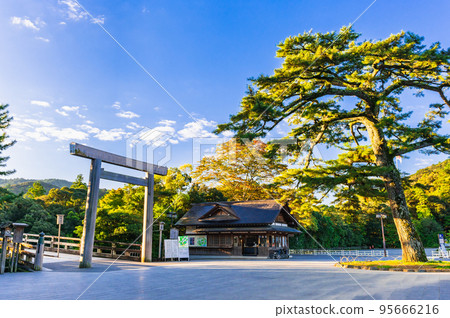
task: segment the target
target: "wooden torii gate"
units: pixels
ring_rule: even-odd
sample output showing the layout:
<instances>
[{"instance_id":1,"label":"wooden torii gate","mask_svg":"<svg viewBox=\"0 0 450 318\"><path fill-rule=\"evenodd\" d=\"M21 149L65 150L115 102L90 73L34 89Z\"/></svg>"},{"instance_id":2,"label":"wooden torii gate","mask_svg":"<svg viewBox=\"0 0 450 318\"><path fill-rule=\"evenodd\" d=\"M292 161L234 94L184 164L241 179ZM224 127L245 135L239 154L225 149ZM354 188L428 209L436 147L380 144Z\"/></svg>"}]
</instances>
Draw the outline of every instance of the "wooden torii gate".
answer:
<instances>
[{"instance_id":1,"label":"wooden torii gate","mask_svg":"<svg viewBox=\"0 0 450 318\"><path fill-rule=\"evenodd\" d=\"M167 175L167 167L159 166L103 151L76 143L70 143L70 154L84 158L91 159L91 163L84 221L80 252L80 268L87 268L91 267L94 241L96 216L99 190L100 178L120 182L138 185L145 186L145 193L141 258L141 262L151 262L152 258L153 209L154 187L154 175ZM140 178L106 171L100 167L103 162L145 172L145 178Z\"/></svg>"}]
</instances>

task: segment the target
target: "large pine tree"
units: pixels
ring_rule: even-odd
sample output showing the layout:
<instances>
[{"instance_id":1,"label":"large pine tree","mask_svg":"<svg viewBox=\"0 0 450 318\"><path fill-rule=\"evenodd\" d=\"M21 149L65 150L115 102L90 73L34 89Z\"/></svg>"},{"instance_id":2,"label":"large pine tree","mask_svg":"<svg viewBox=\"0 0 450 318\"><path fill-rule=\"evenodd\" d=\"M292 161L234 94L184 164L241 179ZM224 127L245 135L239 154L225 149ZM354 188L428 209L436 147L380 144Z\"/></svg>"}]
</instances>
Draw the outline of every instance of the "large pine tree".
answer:
<instances>
[{"instance_id":1,"label":"large pine tree","mask_svg":"<svg viewBox=\"0 0 450 318\"><path fill-rule=\"evenodd\" d=\"M450 85L449 68L450 51L441 50L438 42L426 48L422 38L411 33L402 32L379 41L367 41L357 42L360 35L345 26L340 32L322 33L306 33L288 38L280 45L276 56L283 59L283 64L270 76L262 75L252 80L253 85L242 101L240 112L231 117L230 123L219 125L218 131L233 130L238 137L251 138L264 136L281 122L287 119L293 128L289 135L298 139L297 147L290 147L293 155L306 154L306 168L310 164L312 151L316 145L321 144L340 149L348 159L335 167L323 162L314 169L331 172L321 176L321 182L335 186L333 181L327 182L326 177L337 180L348 185L352 178L361 184L374 178L378 178L383 182L399 237L405 261L427 261L423 246L411 220L399 172L395 167L394 158L418 150L428 153L449 152L449 137L439 134L442 118L446 117L446 108L450 103L445 94ZM418 97L426 92L436 93L441 102L429 105L429 111L423 120L413 126L407 121L414 109L400 103L400 97L407 88L415 88ZM300 181L311 183L311 174L307 174L308 180L305 179L305 170L293 170L289 173Z\"/></svg>"}]
</instances>

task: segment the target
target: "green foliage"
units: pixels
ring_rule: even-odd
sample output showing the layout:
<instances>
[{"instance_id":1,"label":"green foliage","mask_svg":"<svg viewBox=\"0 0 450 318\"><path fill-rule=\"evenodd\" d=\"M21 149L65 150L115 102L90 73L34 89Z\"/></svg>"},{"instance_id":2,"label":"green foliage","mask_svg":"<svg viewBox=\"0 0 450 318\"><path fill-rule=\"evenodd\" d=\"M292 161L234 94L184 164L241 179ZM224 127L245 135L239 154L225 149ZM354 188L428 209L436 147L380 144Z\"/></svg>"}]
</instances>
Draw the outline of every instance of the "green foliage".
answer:
<instances>
[{"instance_id":1,"label":"green foliage","mask_svg":"<svg viewBox=\"0 0 450 318\"><path fill-rule=\"evenodd\" d=\"M7 110L8 106L7 104L0 104L0 167L2 168L6 167L6 163L9 157L1 156L2 152L14 145L17 142L14 140L8 140L9 136L7 135L6 130L10 125L13 118L9 115L9 111ZM0 175L9 175L15 172L15 170L0 170Z\"/></svg>"},{"instance_id":2,"label":"green foliage","mask_svg":"<svg viewBox=\"0 0 450 318\"><path fill-rule=\"evenodd\" d=\"M443 232L442 226L435 220L430 217L428 217L413 221L420 235L423 243L426 247L439 247L438 238L438 234Z\"/></svg>"},{"instance_id":3,"label":"green foliage","mask_svg":"<svg viewBox=\"0 0 450 318\"><path fill-rule=\"evenodd\" d=\"M71 188L78 189L82 189L87 190L87 186L83 181L83 176L84 175L80 174L78 175L77 175L76 179L72 184L70 187Z\"/></svg>"},{"instance_id":4,"label":"green foliage","mask_svg":"<svg viewBox=\"0 0 450 318\"><path fill-rule=\"evenodd\" d=\"M234 201L269 199L276 193L276 189L273 183L274 178L287 167L271 158L264 142L256 140L243 144L240 143L235 140L231 140L218 146L214 156L207 156L202 159L199 165L192 174L195 182L207 186L214 187L225 195L229 200Z\"/></svg>"},{"instance_id":5,"label":"green foliage","mask_svg":"<svg viewBox=\"0 0 450 318\"><path fill-rule=\"evenodd\" d=\"M357 225L346 224L342 219L335 215L327 215L317 212L312 212L312 216L315 220L314 226L304 227L305 231L291 239L291 248L312 249L321 249L321 247L327 248L350 247L361 247L364 243L364 239L357 229Z\"/></svg>"},{"instance_id":6,"label":"green foliage","mask_svg":"<svg viewBox=\"0 0 450 318\"><path fill-rule=\"evenodd\" d=\"M29 190L28 189L32 187L35 182L39 182L44 188L47 194L52 188L60 188L65 186L70 187L71 183L65 180L59 179L45 179L41 180L18 178L12 178L10 179L0 179L0 186L1 186L7 189L11 192L18 195L25 193Z\"/></svg>"},{"instance_id":7,"label":"green foliage","mask_svg":"<svg viewBox=\"0 0 450 318\"><path fill-rule=\"evenodd\" d=\"M445 233L450 233L450 159L418 171L414 174L407 178L407 187L405 192L412 214L418 219L429 218L433 218L442 226Z\"/></svg>"},{"instance_id":8,"label":"green foliage","mask_svg":"<svg viewBox=\"0 0 450 318\"><path fill-rule=\"evenodd\" d=\"M144 191L143 187L127 186L121 189L113 190L108 191L104 197L99 201L97 213L96 228L96 239L101 240L125 242L130 242L139 237L142 232L143 202L144 202Z\"/></svg>"},{"instance_id":9,"label":"green foliage","mask_svg":"<svg viewBox=\"0 0 450 318\"><path fill-rule=\"evenodd\" d=\"M41 196L46 194L46 191L40 182L35 182L31 188L29 188L27 192L24 196L26 198L34 199Z\"/></svg>"},{"instance_id":10,"label":"green foliage","mask_svg":"<svg viewBox=\"0 0 450 318\"><path fill-rule=\"evenodd\" d=\"M1 204L0 215L0 219L2 222L7 221L21 223L25 223L29 225L26 230L27 232L34 233L38 233L42 231L50 235L58 234L54 225L56 218L52 220L52 215L42 207L39 203L34 200L20 197L21 196L15 196L8 201L3 201Z\"/></svg>"},{"instance_id":11,"label":"green foliage","mask_svg":"<svg viewBox=\"0 0 450 318\"><path fill-rule=\"evenodd\" d=\"M196 183L194 183L189 190L188 194L191 203L214 202L228 201L224 194L222 192L215 188L208 187L204 185L200 185Z\"/></svg>"}]
</instances>

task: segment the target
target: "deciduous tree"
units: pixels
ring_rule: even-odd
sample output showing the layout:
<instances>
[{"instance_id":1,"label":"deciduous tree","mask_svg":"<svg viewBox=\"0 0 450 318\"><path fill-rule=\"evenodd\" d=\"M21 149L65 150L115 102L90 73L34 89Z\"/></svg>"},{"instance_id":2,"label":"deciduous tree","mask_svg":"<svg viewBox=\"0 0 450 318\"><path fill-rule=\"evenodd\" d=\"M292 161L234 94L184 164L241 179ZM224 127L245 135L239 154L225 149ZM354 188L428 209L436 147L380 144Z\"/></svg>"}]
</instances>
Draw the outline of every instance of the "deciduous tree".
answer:
<instances>
[{"instance_id":1,"label":"deciduous tree","mask_svg":"<svg viewBox=\"0 0 450 318\"><path fill-rule=\"evenodd\" d=\"M273 180L286 166L267 157L268 153L265 143L255 140L246 144L241 144L233 139L218 146L215 155L202 158L199 165L192 174L196 183L217 188L221 192L230 200L236 201L243 200L254 200L271 198L270 193L274 193L274 187Z\"/></svg>"}]
</instances>

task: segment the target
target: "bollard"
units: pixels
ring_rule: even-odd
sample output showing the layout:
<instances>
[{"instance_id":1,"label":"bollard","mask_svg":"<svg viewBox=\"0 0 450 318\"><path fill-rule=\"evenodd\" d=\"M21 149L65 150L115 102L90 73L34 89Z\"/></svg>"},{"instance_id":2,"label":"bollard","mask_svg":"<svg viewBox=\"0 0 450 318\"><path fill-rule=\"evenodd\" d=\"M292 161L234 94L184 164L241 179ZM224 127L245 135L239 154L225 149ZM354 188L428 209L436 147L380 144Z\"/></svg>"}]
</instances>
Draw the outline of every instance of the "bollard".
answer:
<instances>
[{"instance_id":1,"label":"bollard","mask_svg":"<svg viewBox=\"0 0 450 318\"><path fill-rule=\"evenodd\" d=\"M35 259L34 266L34 270L39 271L41 270L43 265L44 247L44 235L45 235L42 231L39 235L38 243L37 243Z\"/></svg>"}]
</instances>

